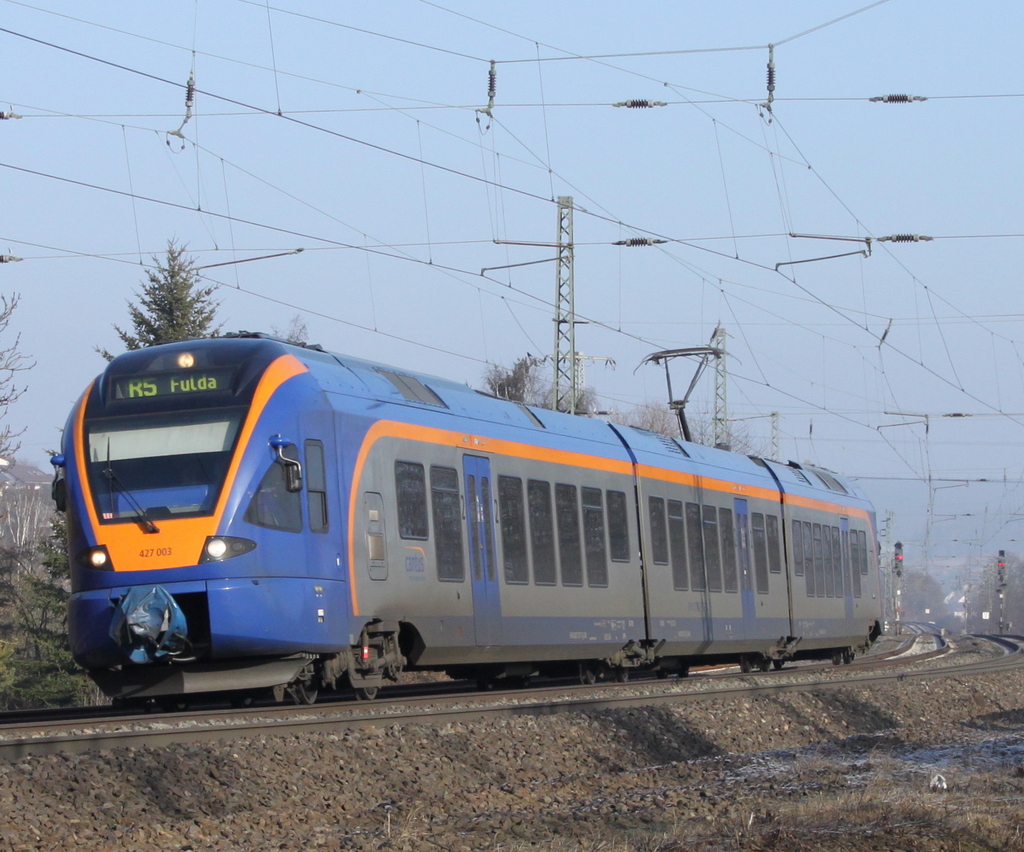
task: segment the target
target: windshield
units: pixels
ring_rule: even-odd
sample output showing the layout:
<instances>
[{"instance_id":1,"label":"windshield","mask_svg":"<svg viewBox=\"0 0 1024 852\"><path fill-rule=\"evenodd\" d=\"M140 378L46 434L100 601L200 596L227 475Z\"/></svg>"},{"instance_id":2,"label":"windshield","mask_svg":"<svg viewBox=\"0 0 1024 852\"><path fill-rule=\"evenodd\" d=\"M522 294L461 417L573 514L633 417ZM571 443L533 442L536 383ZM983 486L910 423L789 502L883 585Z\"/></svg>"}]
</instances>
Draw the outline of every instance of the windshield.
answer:
<instances>
[{"instance_id":1,"label":"windshield","mask_svg":"<svg viewBox=\"0 0 1024 852\"><path fill-rule=\"evenodd\" d=\"M212 512L228 469L243 411L206 411L98 420L86 424L86 442L89 480L100 522L114 522L122 520L154 519L206 515Z\"/></svg>"}]
</instances>

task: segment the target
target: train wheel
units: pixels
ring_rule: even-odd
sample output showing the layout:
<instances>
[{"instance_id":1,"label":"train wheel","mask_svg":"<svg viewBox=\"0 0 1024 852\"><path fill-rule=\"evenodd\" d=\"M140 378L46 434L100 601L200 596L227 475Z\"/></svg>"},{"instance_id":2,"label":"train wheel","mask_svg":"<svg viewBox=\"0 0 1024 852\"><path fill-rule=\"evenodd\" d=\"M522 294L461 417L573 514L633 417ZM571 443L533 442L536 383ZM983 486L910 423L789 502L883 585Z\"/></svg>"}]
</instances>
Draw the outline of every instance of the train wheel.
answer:
<instances>
[{"instance_id":1,"label":"train wheel","mask_svg":"<svg viewBox=\"0 0 1024 852\"><path fill-rule=\"evenodd\" d=\"M476 679L476 687L478 691L484 692L493 691L496 687L496 681L494 678L486 677L481 677Z\"/></svg>"},{"instance_id":2,"label":"train wheel","mask_svg":"<svg viewBox=\"0 0 1024 852\"><path fill-rule=\"evenodd\" d=\"M353 689L357 700L362 701L370 701L374 700L380 687L375 686L371 687L357 687Z\"/></svg>"},{"instance_id":3,"label":"train wheel","mask_svg":"<svg viewBox=\"0 0 1024 852\"><path fill-rule=\"evenodd\" d=\"M846 648L843 652L843 663L847 665L851 664L853 662L855 655L851 648Z\"/></svg>"},{"instance_id":4,"label":"train wheel","mask_svg":"<svg viewBox=\"0 0 1024 852\"><path fill-rule=\"evenodd\" d=\"M252 706L255 697L251 694L236 694L230 700L231 706L235 708L243 708Z\"/></svg>"},{"instance_id":5,"label":"train wheel","mask_svg":"<svg viewBox=\"0 0 1024 852\"><path fill-rule=\"evenodd\" d=\"M764 657L757 661L759 670L763 673L767 673L771 668L771 661L768 657Z\"/></svg>"},{"instance_id":6,"label":"train wheel","mask_svg":"<svg viewBox=\"0 0 1024 852\"><path fill-rule=\"evenodd\" d=\"M596 683L598 678L595 667L589 663L579 663L579 680L582 685L592 685Z\"/></svg>"},{"instance_id":7,"label":"train wheel","mask_svg":"<svg viewBox=\"0 0 1024 852\"><path fill-rule=\"evenodd\" d=\"M831 661L834 666L841 665L844 660L845 652L841 650L837 650L832 652Z\"/></svg>"},{"instance_id":8,"label":"train wheel","mask_svg":"<svg viewBox=\"0 0 1024 852\"><path fill-rule=\"evenodd\" d=\"M318 690L314 689L306 682L301 680L297 680L289 686L289 690L296 704L309 705L315 704L318 696Z\"/></svg>"},{"instance_id":9,"label":"train wheel","mask_svg":"<svg viewBox=\"0 0 1024 852\"><path fill-rule=\"evenodd\" d=\"M616 682L621 683L626 683L629 679L629 670L622 667L620 667L615 669L614 675Z\"/></svg>"},{"instance_id":10,"label":"train wheel","mask_svg":"<svg viewBox=\"0 0 1024 852\"><path fill-rule=\"evenodd\" d=\"M782 669L784 664L784 660L778 659L774 659L776 660L772 660L773 668L777 671Z\"/></svg>"},{"instance_id":11,"label":"train wheel","mask_svg":"<svg viewBox=\"0 0 1024 852\"><path fill-rule=\"evenodd\" d=\"M671 673L666 670L662 669L657 669L656 675L658 679L667 679Z\"/></svg>"},{"instance_id":12,"label":"train wheel","mask_svg":"<svg viewBox=\"0 0 1024 852\"><path fill-rule=\"evenodd\" d=\"M749 655L741 655L739 661L739 667L742 673L751 673L753 670L753 665Z\"/></svg>"}]
</instances>

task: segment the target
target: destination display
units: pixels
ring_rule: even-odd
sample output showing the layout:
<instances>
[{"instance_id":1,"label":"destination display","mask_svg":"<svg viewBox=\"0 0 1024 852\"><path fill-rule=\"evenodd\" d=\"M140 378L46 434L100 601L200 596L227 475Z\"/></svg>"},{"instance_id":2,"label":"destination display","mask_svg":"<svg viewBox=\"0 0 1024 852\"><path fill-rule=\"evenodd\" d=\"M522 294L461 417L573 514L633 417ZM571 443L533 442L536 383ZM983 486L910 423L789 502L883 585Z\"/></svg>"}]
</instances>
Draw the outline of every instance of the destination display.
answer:
<instances>
[{"instance_id":1,"label":"destination display","mask_svg":"<svg viewBox=\"0 0 1024 852\"><path fill-rule=\"evenodd\" d=\"M138 400L199 393L230 390L234 370L229 369L199 370L186 372L122 377L114 379L114 399L123 400Z\"/></svg>"}]
</instances>

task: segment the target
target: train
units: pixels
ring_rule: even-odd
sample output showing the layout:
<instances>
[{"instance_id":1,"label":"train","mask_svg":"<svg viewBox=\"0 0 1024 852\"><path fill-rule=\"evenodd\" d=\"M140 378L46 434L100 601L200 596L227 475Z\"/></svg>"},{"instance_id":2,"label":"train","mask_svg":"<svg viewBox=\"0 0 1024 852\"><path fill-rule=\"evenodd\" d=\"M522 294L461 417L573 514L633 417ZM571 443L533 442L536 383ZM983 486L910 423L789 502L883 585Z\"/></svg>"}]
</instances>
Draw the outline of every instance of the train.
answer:
<instances>
[{"instance_id":1,"label":"train","mask_svg":"<svg viewBox=\"0 0 1024 852\"><path fill-rule=\"evenodd\" d=\"M67 520L71 581L69 635L73 658L114 702L172 704L202 697L248 701L261 694L311 704L321 691L351 690L365 700L406 671L439 672L486 687L523 685L532 677L626 680L633 671L685 677L695 665L727 663L766 671L796 658L848 662L882 633L875 513L865 493L847 477L810 465L742 455L591 417L570 415L494 397L460 383L247 332L135 349L113 359L72 408L54 464L53 498Z\"/></svg>"}]
</instances>

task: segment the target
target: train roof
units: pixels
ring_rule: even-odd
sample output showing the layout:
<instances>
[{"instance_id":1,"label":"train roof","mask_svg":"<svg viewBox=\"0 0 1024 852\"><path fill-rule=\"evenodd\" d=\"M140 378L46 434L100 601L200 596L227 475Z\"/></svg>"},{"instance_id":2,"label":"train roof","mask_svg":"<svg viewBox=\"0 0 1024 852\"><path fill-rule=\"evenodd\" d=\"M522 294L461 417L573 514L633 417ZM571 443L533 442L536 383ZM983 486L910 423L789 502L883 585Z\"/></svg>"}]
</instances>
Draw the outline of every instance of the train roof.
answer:
<instances>
[{"instance_id":1,"label":"train roof","mask_svg":"<svg viewBox=\"0 0 1024 852\"><path fill-rule=\"evenodd\" d=\"M688 442L638 428L529 406L497 397L452 380L324 350L321 346L298 344L262 333L238 332L219 337L164 345L175 349L201 343L247 350L245 357L266 360L276 352L292 354L305 364L324 392L408 407L441 416L445 414L533 432L539 442L580 440L610 446L623 453L623 441L639 459L671 469L717 469L724 476L754 483L762 480L772 488L776 479L787 493L801 493L821 499L827 491L836 502L868 501L863 491L847 478L811 465L772 461ZM126 361L134 361L143 353L136 351L119 356L110 367Z\"/></svg>"}]
</instances>

